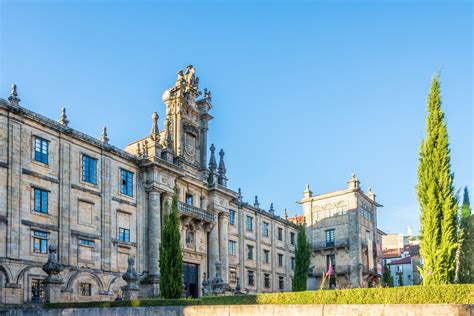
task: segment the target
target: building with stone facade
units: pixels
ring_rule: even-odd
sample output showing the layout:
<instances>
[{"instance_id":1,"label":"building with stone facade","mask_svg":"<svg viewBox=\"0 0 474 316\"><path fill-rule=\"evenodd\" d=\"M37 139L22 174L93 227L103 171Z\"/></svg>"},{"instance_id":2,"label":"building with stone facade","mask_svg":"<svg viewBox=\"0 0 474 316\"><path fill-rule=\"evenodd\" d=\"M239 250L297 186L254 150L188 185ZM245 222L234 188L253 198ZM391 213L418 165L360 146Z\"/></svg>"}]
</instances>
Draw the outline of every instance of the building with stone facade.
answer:
<instances>
[{"instance_id":1,"label":"building with stone facade","mask_svg":"<svg viewBox=\"0 0 474 316\"><path fill-rule=\"evenodd\" d=\"M306 227L306 233L312 248L311 269L311 276L308 281L309 289L319 289L324 274L328 275L326 286L339 288L358 287L368 287L375 286L379 281L382 270L381 232L377 227L377 207L383 206L376 202L374 193L369 189L367 193L363 192L358 179L353 175L347 183L347 188L333 192L313 195L308 185L303 194L303 199L298 202L302 205L303 215L289 219L295 222L304 223Z\"/></svg>"},{"instance_id":2,"label":"building with stone facade","mask_svg":"<svg viewBox=\"0 0 474 316\"><path fill-rule=\"evenodd\" d=\"M180 225L183 256L183 273L186 296L201 296L202 280L216 276L216 262L220 263L222 278L234 289L239 278L242 291L255 292L290 291L294 265L296 225L276 215L272 206L268 211L261 208L257 201L251 205L245 202L241 193L228 188L223 149L219 151L217 159L215 146L211 145L208 160L208 122L213 118L210 113L212 106L211 93L207 90L199 91L199 80L192 65L184 71L179 71L177 81L163 95L166 112L163 129L159 130L158 115L153 113L150 134L130 144L123 150L110 144L105 127L99 140L71 128L64 108L58 121L44 117L21 105L15 85L7 101L0 98L0 303L24 303L41 301L45 295L42 280L47 276L42 267L48 256L49 245L57 246L58 261L65 267L60 274L63 281L60 292L61 301L113 300L125 283L121 276L127 268L127 259L134 256L140 280L140 296L145 297L158 296L160 287L159 248L165 202L169 201L176 187L179 198Z\"/></svg>"}]
</instances>

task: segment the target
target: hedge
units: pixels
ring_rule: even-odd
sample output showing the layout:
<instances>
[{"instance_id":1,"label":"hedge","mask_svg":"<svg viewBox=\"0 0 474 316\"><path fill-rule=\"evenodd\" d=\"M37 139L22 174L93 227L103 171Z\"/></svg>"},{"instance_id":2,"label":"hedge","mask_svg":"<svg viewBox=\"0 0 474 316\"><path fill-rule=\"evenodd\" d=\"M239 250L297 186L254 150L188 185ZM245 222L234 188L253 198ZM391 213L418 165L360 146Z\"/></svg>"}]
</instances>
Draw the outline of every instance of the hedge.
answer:
<instances>
[{"instance_id":1,"label":"hedge","mask_svg":"<svg viewBox=\"0 0 474 316\"><path fill-rule=\"evenodd\" d=\"M128 301L111 301L45 304L45 308L72 308L101 307L176 306L203 305L238 305L261 304L444 304L474 304L474 284L457 285L410 286L389 288L365 288L338 290L327 290L273 293L250 295L216 296L205 297L198 299L178 299L174 300L156 299L148 299Z\"/></svg>"}]
</instances>

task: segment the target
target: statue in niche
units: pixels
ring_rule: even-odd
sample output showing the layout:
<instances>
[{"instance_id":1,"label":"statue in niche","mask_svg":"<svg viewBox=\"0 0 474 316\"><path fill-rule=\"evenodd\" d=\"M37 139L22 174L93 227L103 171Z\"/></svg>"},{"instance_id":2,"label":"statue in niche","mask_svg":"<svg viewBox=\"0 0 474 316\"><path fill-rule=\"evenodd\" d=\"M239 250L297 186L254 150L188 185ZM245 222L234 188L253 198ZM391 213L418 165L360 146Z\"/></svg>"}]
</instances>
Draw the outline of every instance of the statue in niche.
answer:
<instances>
[{"instance_id":1,"label":"statue in niche","mask_svg":"<svg viewBox=\"0 0 474 316\"><path fill-rule=\"evenodd\" d=\"M194 237L194 233L191 229L187 229L186 232L186 244L188 247L192 247L194 243L195 238Z\"/></svg>"}]
</instances>

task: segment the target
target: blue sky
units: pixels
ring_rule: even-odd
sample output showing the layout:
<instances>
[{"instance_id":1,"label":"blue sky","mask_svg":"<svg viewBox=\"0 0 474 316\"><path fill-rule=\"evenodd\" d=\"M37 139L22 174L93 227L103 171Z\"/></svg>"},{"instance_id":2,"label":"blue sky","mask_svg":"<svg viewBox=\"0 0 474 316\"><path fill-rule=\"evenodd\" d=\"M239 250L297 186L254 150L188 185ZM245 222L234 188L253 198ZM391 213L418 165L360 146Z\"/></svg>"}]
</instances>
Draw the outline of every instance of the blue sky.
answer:
<instances>
[{"instance_id":1,"label":"blue sky","mask_svg":"<svg viewBox=\"0 0 474 316\"><path fill-rule=\"evenodd\" d=\"M196 67L201 87L212 90L214 119L210 124L209 141L225 149L230 188L242 187L244 198L250 202L258 194L262 208L268 208L273 201L278 213L287 207L291 216L302 211L296 203L308 182L315 194L344 188L352 172L356 173L364 190L371 186L383 206L378 213L379 228L389 232L403 232L408 224L418 229L419 213L415 190L419 143L424 134L427 95L431 78L437 71L441 71L442 95L449 130L456 187L473 186L473 97L472 4L468 1L186 1L173 2L143 1L1 1L0 97L8 98L10 83L17 83L23 106L52 118L58 118L61 105L67 108L72 127L98 138L103 125L107 125L111 143L120 147L150 132L152 111L158 111L163 127L164 107L161 94L174 83L177 70L191 63Z\"/></svg>"}]
</instances>

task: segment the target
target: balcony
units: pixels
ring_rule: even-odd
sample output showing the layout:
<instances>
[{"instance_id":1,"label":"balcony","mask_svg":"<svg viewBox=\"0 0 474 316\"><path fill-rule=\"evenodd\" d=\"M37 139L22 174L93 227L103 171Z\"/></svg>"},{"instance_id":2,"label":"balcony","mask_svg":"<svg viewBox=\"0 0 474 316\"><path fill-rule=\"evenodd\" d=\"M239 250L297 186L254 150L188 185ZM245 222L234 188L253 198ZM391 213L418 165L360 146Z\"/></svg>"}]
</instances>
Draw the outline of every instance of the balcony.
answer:
<instances>
[{"instance_id":1,"label":"balcony","mask_svg":"<svg viewBox=\"0 0 474 316\"><path fill-rule=\"evenodd\" d=\"M212 223L215 222L214 215L203 209L187 204L182 202L178 202L178 208L180 213L203 221Z\"/></svg>"},{"instance_id":2,"label":"balcony","mask_svg":"<svg viewBox=\"0 0 474 316\"><path fill-rule=\"evenodd\" d=\"M346 275L350 274L350 265L336 265L333 269L333 275ZM323 268L317 267L319 268L313 268L312 273L313 277L322 277L323 273L327 273L328 269L327 268Z\"/></svg>"},{"instance_id":3,"label":"balcony","mask_svg":"<svg viewBox=\"0 0 474 316\"><path fill-rule=\"evenodd\" d=\"M324 241L320 241L314 242L312 243L312 247L313 251L318 252L318 250L322 254L323 254L328 250L334 250L343 249L347 251L349 251L349 239L338 239L330 242Z\"/></svg>"}]
</instances>

